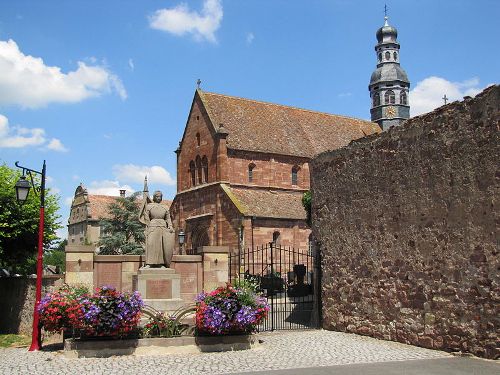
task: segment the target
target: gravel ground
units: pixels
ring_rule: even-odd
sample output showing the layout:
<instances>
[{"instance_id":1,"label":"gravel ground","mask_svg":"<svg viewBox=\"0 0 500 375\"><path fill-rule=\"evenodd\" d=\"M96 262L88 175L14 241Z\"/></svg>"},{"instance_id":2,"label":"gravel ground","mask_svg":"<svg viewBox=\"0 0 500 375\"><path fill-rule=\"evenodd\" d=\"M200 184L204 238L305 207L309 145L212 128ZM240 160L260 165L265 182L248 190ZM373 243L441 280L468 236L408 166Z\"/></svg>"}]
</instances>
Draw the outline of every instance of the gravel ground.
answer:
<instances>
[{"instance_id":1,"label":"gravel ground","mask_svg":"<svg viewBox=\"0 0 500 375\"><path fill-rule=\"evenodd\" d=\"M160 374L176 375L221 374L284 369L317 367L365 363L374 363L409 360L441 358L450 358L448 353L350 334L320 330L306 330L304 331L285 331L259 334L262 344L254 349L242 351L214 353L180 354L141 356L126 356L106 358L90 358L70 359L63 356L61 352L53 349L43 350L39 352L28 352L26 348L14 348L0 349L0 374L94 374L135 374L142 373L147 375Z\"/></svg>"}]
</instances>

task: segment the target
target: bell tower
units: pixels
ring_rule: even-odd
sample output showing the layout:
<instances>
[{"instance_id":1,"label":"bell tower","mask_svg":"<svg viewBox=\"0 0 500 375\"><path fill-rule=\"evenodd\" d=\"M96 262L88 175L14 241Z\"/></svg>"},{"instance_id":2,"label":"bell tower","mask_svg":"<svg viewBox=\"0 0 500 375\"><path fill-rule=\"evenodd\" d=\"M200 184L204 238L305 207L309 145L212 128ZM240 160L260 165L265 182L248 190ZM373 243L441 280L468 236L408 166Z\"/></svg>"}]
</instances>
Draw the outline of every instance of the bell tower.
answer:
<instances>
[{"instance_id":1,"label":"bell tower","mask_svg":"<svg viewBox=\"0 0 500 375\"><path fill-rule=\"evenodd\" d=\"M384 26L378 29L376 36L378 42L375 48L377 60L377 67L371 76L369 87L371 102L371 120L379 124L383 131L392 126L397 126L410 117L409 94L410 83L406 73L400 66L400 46L397 40L397 29L389 25L387 16L386 14Z\"/></svg>"}]
</instances>

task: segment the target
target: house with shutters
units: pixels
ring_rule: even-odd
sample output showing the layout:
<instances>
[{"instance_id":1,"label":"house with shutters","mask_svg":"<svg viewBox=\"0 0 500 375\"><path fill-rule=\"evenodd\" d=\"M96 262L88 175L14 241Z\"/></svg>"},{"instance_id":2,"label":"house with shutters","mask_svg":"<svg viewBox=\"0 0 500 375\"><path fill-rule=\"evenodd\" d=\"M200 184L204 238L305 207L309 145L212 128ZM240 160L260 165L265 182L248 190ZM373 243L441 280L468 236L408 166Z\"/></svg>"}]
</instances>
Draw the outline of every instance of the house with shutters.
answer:
<instances>
[{"instance_id":1,"label":"house with shutters","mask_svg":"<svg viewBox=\"0 0 500 375\"><path fill-rule=\"evenodd\" d=\"M170 209L171 218L177 235L181 229L185 234L185 249L194 252L202 246L227 246L233 254L244 248L251 248L272 242L283 246L306 249L311 241L310 230L305 220L306 214L302 204L303 194L310 188L309 161L323 151L338 149L361 137L380 132L380 128L377 124L364 120L253 100L207 92L197 89L192 102L184 132L177 151L177 192Z\"/></svg>"}]
</instances>

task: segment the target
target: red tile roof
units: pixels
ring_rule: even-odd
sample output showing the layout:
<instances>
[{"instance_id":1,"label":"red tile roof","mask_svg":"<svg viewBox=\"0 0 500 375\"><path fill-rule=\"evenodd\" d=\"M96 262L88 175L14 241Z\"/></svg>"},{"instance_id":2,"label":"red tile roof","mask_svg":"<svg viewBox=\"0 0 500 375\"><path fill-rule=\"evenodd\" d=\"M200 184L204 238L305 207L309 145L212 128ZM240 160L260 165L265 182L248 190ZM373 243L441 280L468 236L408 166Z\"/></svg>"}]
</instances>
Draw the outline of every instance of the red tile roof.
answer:
<instances>
[{"instance_id":1,"label":"red tile roof","mask_svg":"<svg viewBox=\"0 0 500 375\"><path fill-rule=\"evenodd\" d=\"M102 218L110 218L109 205L115 202L118 197L116 196L96 195L90 194L88 196L88 201L89 203L88 208L89 220L99 220ZM163 200L161 203L169 208L172 202L168 200ZM138 199L137 204L140 205L142 204L142 196L141 199Z\"/></svg>"},{"instance_id":2,"label":"red tile roof","mask_svg":"<svg viewBox=\"0 0 500 375\"><path fill-rule=\"evenodd\" d=\"M353 140L369 134L377 133L381 131L377 124L367 121L354 118L312 111L298 108L229 96L197 90L208 112L212 122L217 130L221 123L228 132L227 147L233 149L308 157L310 158L324 151L337 149L347 145Z\"/></svg>"},{"instance_id":3,"label":"red tile roof","mask_svg":"<svg viewBox=\"0 0 500 375\"><path fill-rule=\"evenodd\" d=\"M239 208L245 216L251 216L271 218L293 219L306 220L306 213L302 203L303 192L296 192L262 189L256 189L241 187L232 187L229 189L241 204Z\"/></svg>"}]
</instances>

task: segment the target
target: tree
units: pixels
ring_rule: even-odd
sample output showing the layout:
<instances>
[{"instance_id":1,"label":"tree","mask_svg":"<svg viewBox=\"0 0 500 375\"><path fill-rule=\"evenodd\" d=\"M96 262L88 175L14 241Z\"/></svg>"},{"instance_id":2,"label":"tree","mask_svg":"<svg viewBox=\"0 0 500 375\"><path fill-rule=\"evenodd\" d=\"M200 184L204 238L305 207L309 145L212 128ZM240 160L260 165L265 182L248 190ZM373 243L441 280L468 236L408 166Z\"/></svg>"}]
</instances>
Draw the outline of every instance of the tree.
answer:
<instances>
[{"instance_id":1,"label":"tree","mask_svg":"<svg viewBox=\"0 0 500 375\"><path fill-rule=\"evenodd\" d=\"M302 204L306 212L306 221L309 226L311 226L311 206L312 196L311 191L306 191L303 195L302 200Z\"/></svg>"},{"instance_id":2,"label":"tree","mask_svg":"<svg viewBox=\"0 0 500 375\"><path fill-rule=\"evenodd\" d=\"M100 254L107 255L130 254L141 254L144 252L143 245L145 240L144 231L144 226L139 220L139 207L137 198L140 193L136 193L128 197L117 197L116 202L109 205L109 210L111 214L111 218L107 219L101 219L100 223L101 231L101 237L99 243L101 247Z\"/></svg>"},{"instance_id":3,"label":"tree","mask_svg":"<svg viewBox=\"0 0 500 375\"><path fill-rule=\"evenodd\" d=\"M65 240L60 241L53 247L44 253L44 265L50 265L58 267L60 272L65 272L65 247L68 243L67 239L63 239Z\"/></svg>"},{"instance_id":4,"label":"tree","mask_svg":"<svg viewBox=\"0 0 500 375\"><path fill-rule=\"evenodd\" d=\"M31 189L27 201L22 205L16 201L15 185L21 174L19 170L10 168L4 164L0 166L0 267L5 268L13 273L26 274L36 273L40 198L41 197ZM43 241L44 249L48 249L57 238L56 230L62 227L59 222L60 216L56 215L59 208L58 202L59 196L50 193L50 189L47 189L45 199L45 216L44 237ZM35 178L35 185L40 186L40 180Z\"/></svg>"}]
</instances>

